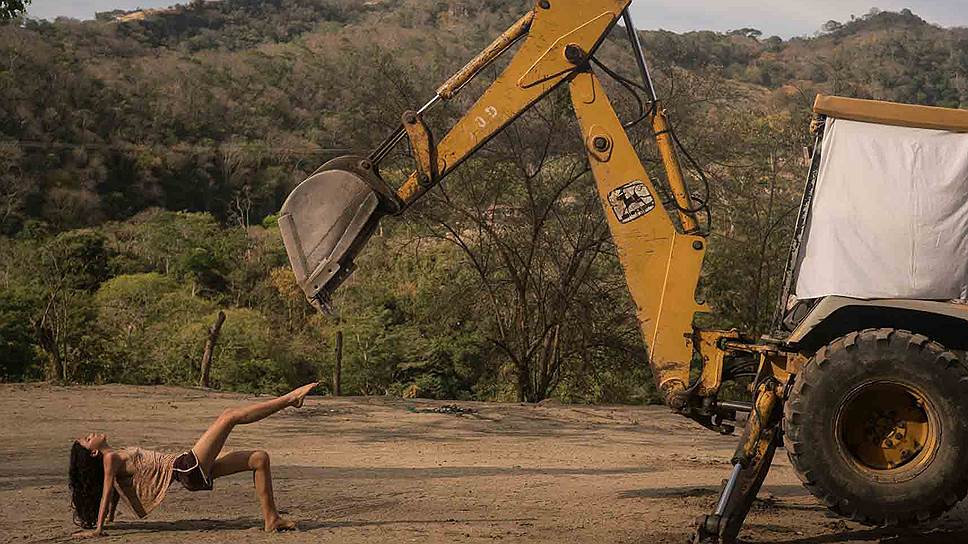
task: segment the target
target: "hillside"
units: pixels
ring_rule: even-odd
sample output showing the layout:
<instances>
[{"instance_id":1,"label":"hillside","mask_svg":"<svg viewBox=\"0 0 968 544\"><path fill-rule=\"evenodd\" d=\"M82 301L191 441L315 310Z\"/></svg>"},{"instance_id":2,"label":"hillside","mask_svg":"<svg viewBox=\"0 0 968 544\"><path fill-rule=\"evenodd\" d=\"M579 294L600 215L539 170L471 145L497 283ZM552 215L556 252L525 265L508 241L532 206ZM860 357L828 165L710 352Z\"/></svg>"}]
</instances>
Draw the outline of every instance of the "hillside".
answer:
<instances>
[{"instance_id":1,"label":"hillside","mask_svg":"<svg viewBox=\"0 0 968 544\"><path fill-rule=\"evenodd\" d=\"M238 181L218 177L212 156L219 145L254 147L254 157L272 155L285 172L263 172L250 183L256 220L276 210L288 188L302 177L291 168L306 172L327 157L326 149L366 148L381 138L401 110L423 101L438 82L492 38L524 8L519 1L472 2L296 0L270 2L231 0L178 7L126 22L27 22L24 28L6 26L0 33L0 48L7 60L0 83L0 132L9 143L6 164L25 175L15 211L5 214L0 232L16 233L27 219L40 219L58 230L124 218L150 206L206 211L226 219ZM851 22L813 39L759 39L743 34L646 32L645 44L659 71L668 76L675 67L702 78L709 74L771 90L798 88L801 109L817 91L957 107L968 103L968 30L935 28L914 15L884 12ZM184 177L184 167L198 170L191 180ZM139 180L136 187L129 182L135 172Z\"/></svg>"},{"instance_id":2,"label":"hillside","mask_svg":"<svg viewBox=\"0 0 968 544\"><path fill-rule=\"evenodd\" d=\"M121 13L101 13L96 21L26 21L0 28L0 324L4 331L1 380L45 377L70 381L190 382L196 374L199 346L216 310L229 310L228 345L219 348L222 387L266 391L308 375L332 372L335 330L345 333L347 390L354 393L408 392L427 396L615 401L651 401L644 352L614 253L603 231L601 211L576 150L568 108L559 94L484 151L489 160L469 164L449 181L461 198L437 191L409 220L388 222L376 249L366 255L341 304L351 319L335 321L311 314L291 284L273 216L292 187L330 157L375 146L398 122L400 112L423 104L436 86L521 14L527 3L509 0L228 0L199 2L117 20ZM847 23L830 22L817 36L784 41L746 28L733 33L643 31L644 42L680 136L712 176L713 241L703 286L718 310L717 324L762 330L768 322L799 192L809 107L816 92L968 108L968 30L936 27L907 12L876 12ZM495 208L520 211L502 227L516 240L532 241L509 249L538 259L541 276L523 276L492 253L504 240L462 246L450 233L477 228ZM604 62L626 75L634 68L620 32L598 54ZM442 130L484 84L470 85L464 97L435 111L432 122ZM634 103L620 86L607 84L624 117L635 115ZM634 130L645 163L656 164L646 132ZM407 168L403 147L386 174L397 178ZM554 361L535 361L534 345L546 345ZM561 285L557 291L536 290L535 285ZM477 256L494 265L473 268Z\"/></svg>"}]
</instances>

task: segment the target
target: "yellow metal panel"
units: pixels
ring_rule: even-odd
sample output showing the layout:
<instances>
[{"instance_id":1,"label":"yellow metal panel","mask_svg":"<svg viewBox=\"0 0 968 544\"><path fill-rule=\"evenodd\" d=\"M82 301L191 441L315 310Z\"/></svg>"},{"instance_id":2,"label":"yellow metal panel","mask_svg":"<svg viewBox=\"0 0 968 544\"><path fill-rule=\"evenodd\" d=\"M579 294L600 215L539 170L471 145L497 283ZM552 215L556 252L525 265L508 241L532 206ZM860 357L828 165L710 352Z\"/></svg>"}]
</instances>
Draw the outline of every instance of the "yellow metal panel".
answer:
<instances>
[{"instance_id":1,"label":"yellow metal panel","mask_svg":"<svg viewBox=\"0 0 968 544\"><path fill-rule=\"evenodd\" d=\"M439 143L437 150L440 178L445 176L525 110L572 75L575 68L564 56L563 47L557 47L563 37L568 36L586 53L595 50L631 0L553 0L548 9L537 7L527 35L506 69ZM398 195L403 202L410 203L420 197L429 187L419 184L419 176L415 171L399 190ZM540 59L542 73L555 74L539 82L524 81L529 85L523 86L519 83ZM465 73L459 81L465 81L470 76ZM596 28L598 33L585 31Z\"/></svg>"},{"instance_id":2,"label":"yellow metal panel","mask_svg":"<svg viewBox=\"0 0 968 544\"><path fill-rule=\"evenodd\" d=\"M813 112L841 119L914 128L945 130L955 132L968 132L968 110L913 105L871 100L865 100L831 96L817 95Z\"/></svg>"},{"instance_id":3,"label":"yellow metal panel","mask_svg":"<svg viewBox=\"0 0 968 544\"><path fill-rule=\"evenodd\" d=\"M408 110L403 116L403 125L411 144L412 154L417 164L417 172L424 185L430 185L439 179L438 164L432 133L423 120L422 115Z\"/></svg>"},{"instance_id":4,"label":"yellow metal panel","mask_svg":"<svg viewBox=\"0 0 968 544\"><path fill-rule=\"evenodd\" d=\"M637 310L638 317L649 349L650 359L658 387L669 397L682 391L689 382L689 374L693 352L693 321L695 312L708 312L709 308L696 302L695 294L705 253L705 241L702 237L680 234L664 209L656 191L599 81L591 72L576 75L570 86L574 107L581 126L599 192Z\"/></svg>"},{"instance_id":5,"label":"yellow metal panel","mask_svg":"<svg viewBox=\"0 0 968 544\"><path fill-rule=\"evenodd\" d=\"M574 70L575 65L565 58L566 47L570 45L596 43L613 24L617 15L611 11L607 11L558 39L518 82L520 87L525 88ZM586 54L589 49L582 48Z\"/></svg>"}]
</instances>

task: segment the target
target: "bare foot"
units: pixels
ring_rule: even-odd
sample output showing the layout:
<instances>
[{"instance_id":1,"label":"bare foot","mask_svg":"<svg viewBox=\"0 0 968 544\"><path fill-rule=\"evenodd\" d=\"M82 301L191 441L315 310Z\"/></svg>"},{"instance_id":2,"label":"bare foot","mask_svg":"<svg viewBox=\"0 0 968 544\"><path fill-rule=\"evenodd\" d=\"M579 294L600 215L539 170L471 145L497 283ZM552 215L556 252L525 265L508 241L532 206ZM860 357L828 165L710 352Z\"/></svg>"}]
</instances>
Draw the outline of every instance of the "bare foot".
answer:
<instances>
[{"instance_id":1,"label":"bare foot","mask_svg":"<svg viewBox=\"0 0 968 544\"><path fill-rule=\"evenodd\" d=\"M299 409L303 404L304 400L310 391L319 385L319 382L314 382L303 386L289 393L290 401L290 405Z\"/></svg>"},{"instance_id":2,"label":"bare foot","mask_svg":"<svg viewBox=\"0 0 968 544\"><path fill-rule=\"evenodd\" d=\"M296 523L286 518L279 516L277 516L274 520L266 522L264 528L266 532L279 532L295 530L296 528Z\"/></svg>"}]
</instances>

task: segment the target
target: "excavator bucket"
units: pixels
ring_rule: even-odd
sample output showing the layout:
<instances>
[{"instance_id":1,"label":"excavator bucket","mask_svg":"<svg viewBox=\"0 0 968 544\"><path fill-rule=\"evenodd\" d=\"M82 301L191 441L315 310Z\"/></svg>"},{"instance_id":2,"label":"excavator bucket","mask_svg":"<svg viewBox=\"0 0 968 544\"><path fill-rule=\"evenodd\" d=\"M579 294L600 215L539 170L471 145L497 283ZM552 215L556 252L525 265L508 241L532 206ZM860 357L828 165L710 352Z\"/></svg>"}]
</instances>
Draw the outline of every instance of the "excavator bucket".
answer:
<instances>
[{"instance_id":1,"label":"excavator bucket","mask_svg":"<svg viewBox=\"0 0 968 544\"><path fill-rule=\"evenodd\" d=\"M352 273L354 259L373 233L383 215L399 212L402 206L392 190L373 170L368 161L359 157L341 157L326 164L295 188L283 205L279 219L279 226L291 265L297 281L311 303L321 310L327 311L330 294Z\"/></svg>"}]
</instances>

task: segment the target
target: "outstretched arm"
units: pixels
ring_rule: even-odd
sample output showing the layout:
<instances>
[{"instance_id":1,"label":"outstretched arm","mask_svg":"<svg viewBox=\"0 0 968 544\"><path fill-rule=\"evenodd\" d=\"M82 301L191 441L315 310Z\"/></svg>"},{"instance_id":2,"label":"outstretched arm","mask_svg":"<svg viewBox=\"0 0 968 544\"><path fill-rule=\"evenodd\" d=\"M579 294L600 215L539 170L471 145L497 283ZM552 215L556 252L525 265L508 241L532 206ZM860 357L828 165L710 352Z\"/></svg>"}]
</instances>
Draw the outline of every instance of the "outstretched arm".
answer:
<instances>
[{"instance_id":1,"label":"outstretched arm","mask_svg":"<svg viewBox=\"0 0 968 544\"><path fill-rule=\"evenodd\" d=\"M116 489L115 490L112 485L112 490L108 515L107 520L109 522L114 522L117 506L120 500L120 495Z\"/></svg>"},{"instance_id":2,"label":"outstretched arm","mask_svg":"<svg viewBox=\"0 0 968 544\"><path fill-rule=\"evenodd\" d=\"M114 493L114 485L116 474L121 466L121 458L115 453L106 453L103 458L104 468L104 475L103 488L99 511L97 524L93 530L77 532L72 535L75 538L84 538L101 536L105 534L103 530L104 524L109 514L113 513L112 502Z\"/></svg>"}]
</instances>

